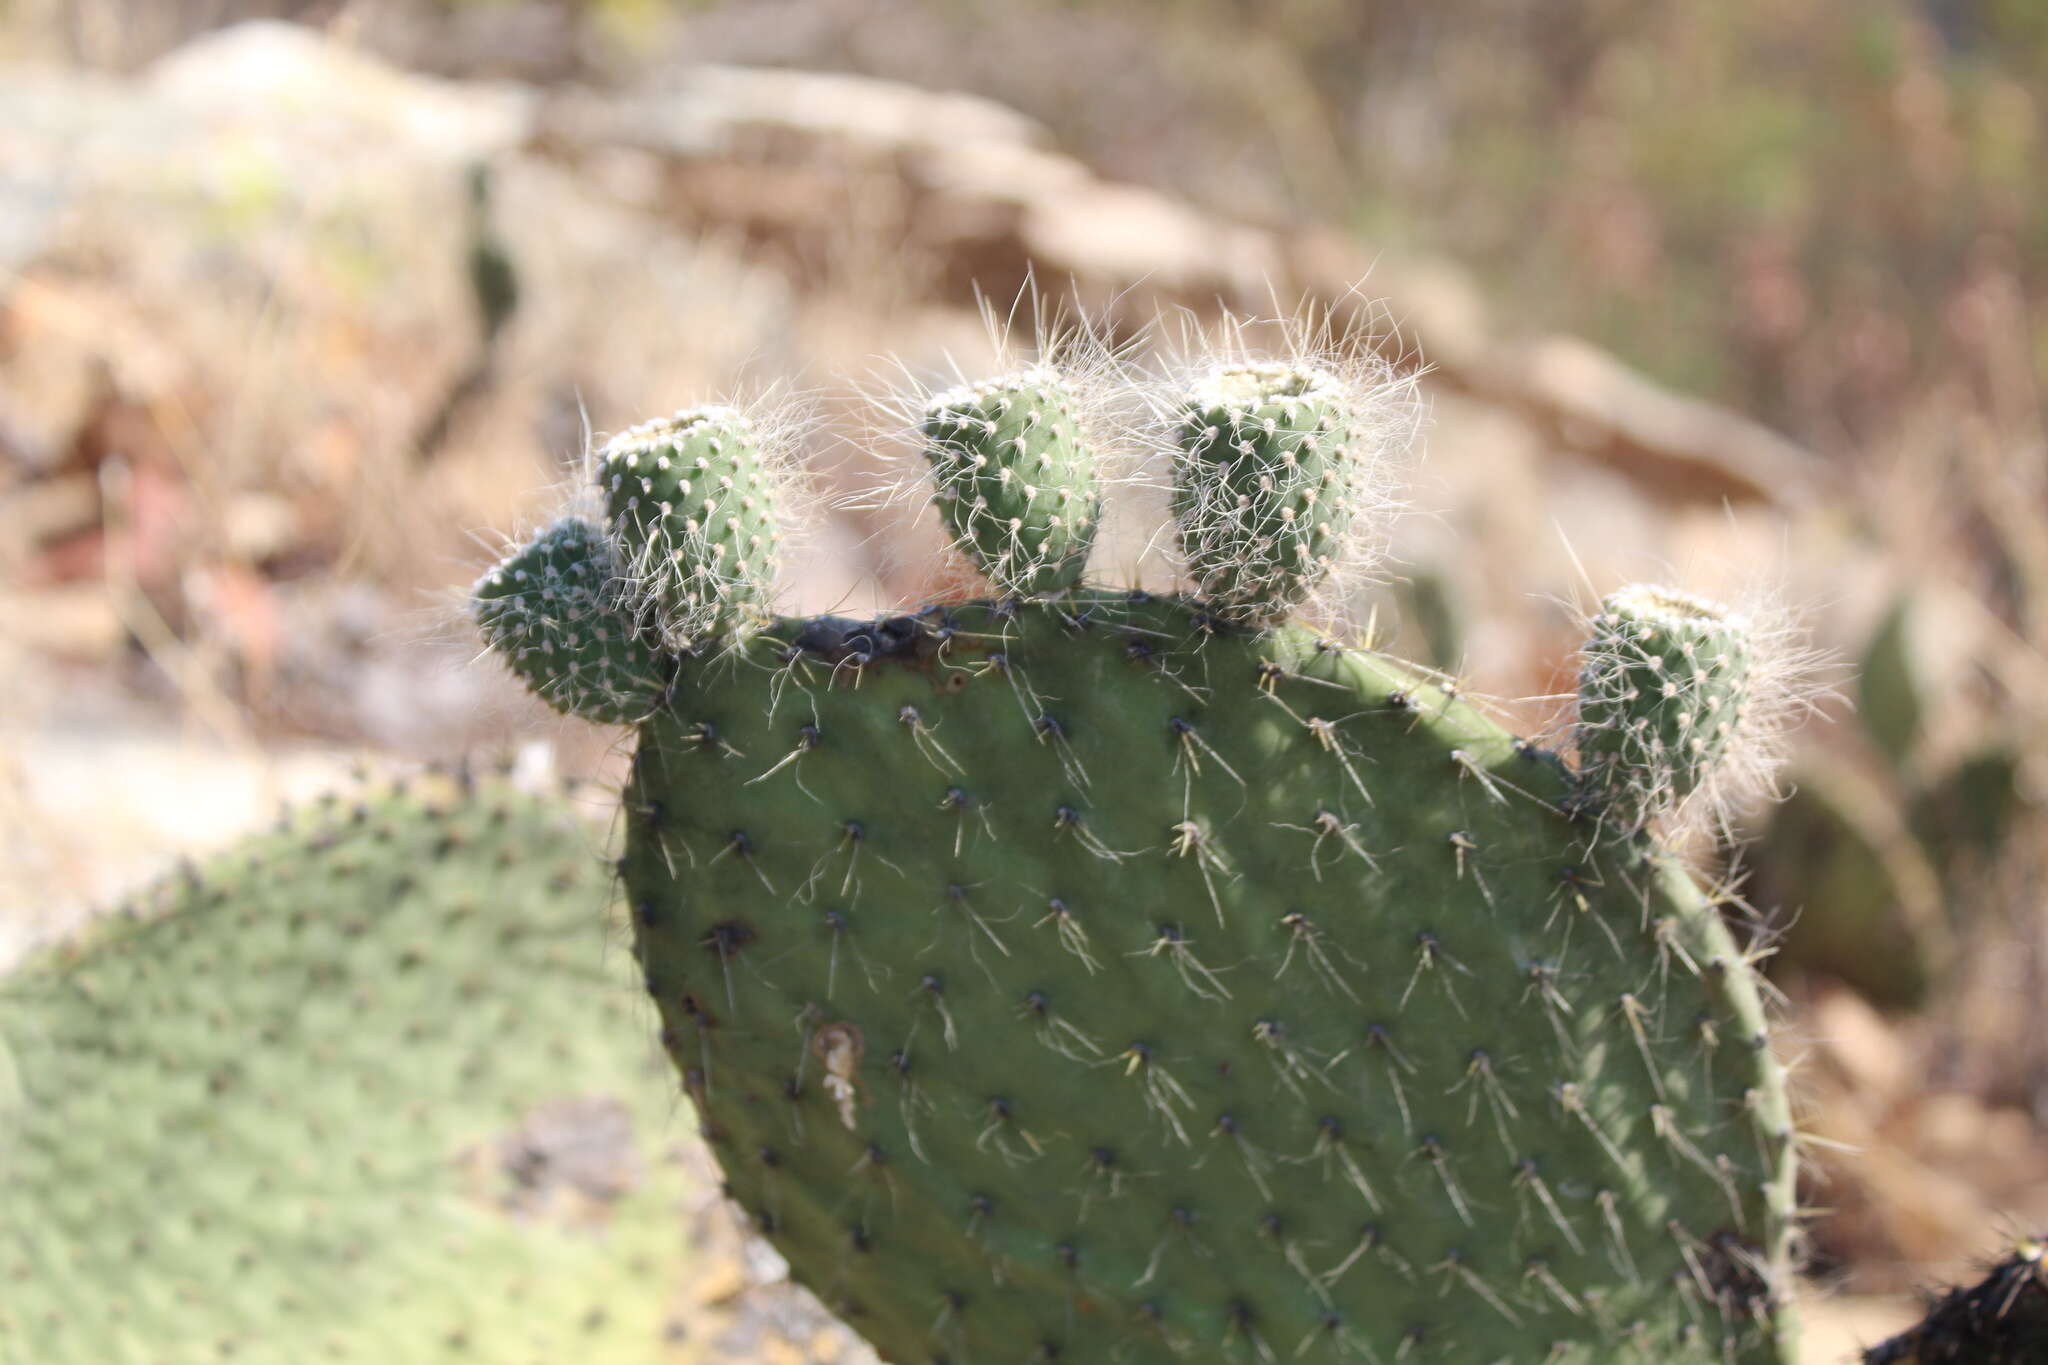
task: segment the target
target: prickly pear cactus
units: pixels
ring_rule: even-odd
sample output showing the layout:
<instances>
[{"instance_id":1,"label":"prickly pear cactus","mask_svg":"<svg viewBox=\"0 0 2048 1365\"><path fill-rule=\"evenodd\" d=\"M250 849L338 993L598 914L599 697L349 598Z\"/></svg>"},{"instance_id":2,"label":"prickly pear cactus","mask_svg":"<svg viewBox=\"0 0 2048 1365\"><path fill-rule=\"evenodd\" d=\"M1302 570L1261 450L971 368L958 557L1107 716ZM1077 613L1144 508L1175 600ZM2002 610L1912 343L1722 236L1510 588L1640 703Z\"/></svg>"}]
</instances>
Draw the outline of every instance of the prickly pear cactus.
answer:
<instances>
[{"instance_id":1,"label":"prickly pear cactus","mask_svg":"<svg viewBox=\"0 0 2048 1365\"><path fill-rule=\"evenodd\" d=\"M1975 1285L1954 1288L1931 1303L1922 1323L1865 1353L1863 1365L2028 1365L2048 1358L2048 1238L2024 1238Z\"/></svg>"},{"instance_id":2,"label":"prickly pear cactus","mask_svg":"<svg viewBox=\"0 0 2048 1365\"><path fill-rule=\"evenodd\" d=\"M813 1289L899 1365L1053 1361L1774 1362L1792 1358L1781 1296L1793 1206L1793 1132L1753 973L1708 899L1645 831L1627 747L1656 741L1704 770L1715 758L1659 706L1596 689L1586 706L1617 708L1623 743L1586 742L1585 770L1503 731L1435 678L1286 619L1342 557L1346 501L1372 487L1373 424L1332 376L1258 368L1152 403L1171 417L1181 537L1194 579L1218 595L1170 597L1079 586L942 605L875 621L750 618L674 664L665 702L639 727L623 866L647 988L730 1189ZM1733 695L1721 652L1676 646L1659 657L1685 697ZM992 467L1031 446L997 441L983 451Z\"/></svg>"},{"instance_id":3,"label":"prickly pear cactus","mask_svg":"<svg viewBox=\"0 0 2048 1365\"><path fill-rule=\"evenodd\" d=\"M1236 624L1257 625L1280 621L1303 604L1346 551L1355 518L1372 510L1372 475L1378 463L1367 439L1365 404L1336 376L1310 367L1283 364L1219 365L1184 396L1179 413L1175 515L1195 592L1214 615Z\"/></svg>"},{"instance_id":4,"label":"prickly pear cactus","mask_svg":"<svg viewBox=\"0 0 2048 1365\"><path fill-rule=\"evenodd\" d=\"M1594 618L1580 676L1577 748L1583 770L1609 796L1609 804L1621 815L1645 816L1668 802L1684 801L1710 779L1740 740L1751 679L1748 635L1743 623L1720 604L1666 588L1637 585L1611 595Z\"/></svg>"},{"instance_id":5,"label":"prickly pear cactus","mask_svg":"<svg viewBox=\"0 0 2048 1365\"><path fill-rule=\"evenodd\" d=\"M323 808L157 888L71 945L46 952L0 983L0 1354L7 1365L167 1365L185 1362L654 1362L672 1359L664 1339L672 1296L686 1271L676 1209L688 1186L672 1155L673 1105L645 1003L632 993L626 952L600 928L607 883L585 827L564 805L489 786L475 795L407 790Z\"/></svg>"},{"instance_id":6,"label":"prickly pear cactus","mask_svg":"<svg viewBox=\"0 0 2048 1365\"><path fill-rule=\"evenodd\" d=\"M636 723L656 706L663 680L658 654L645 643L626 612L619 564L601 530L590 521L569 515L553 523L519 551L492 569L473 589L476 618L483 638L529 686L551 697L563 708L605 723Z\"/></svg>"},{"instance_id":7,"label":"prickly pear cactus","mask_svg":"<svg viewBox=\"0 0 2048 1365\"><path fill-rule=\"evenodd\" d=\"M641 628L672 647L684 648L733 628L744 611L764 596L775 571L779 544L774 469L762 461L755 424L743 413L728 407L706 407L638 426L614 439L606 448L599 477L618 565L632 596L632 613Z\"/></svg>"},{"instance_id":8,"label":"prickly pear cactus","mask_svg":"<svg viewBox=\"0 0 2048 1365\"><path fill-rule=\"evenodd\" d=\"M1000 592L1029 594L1071 589L1079 584L1099 525L1100 507L1095 464L1077 424L1078 400L1057 370L1040 366L989 382L961 386L936 395L927 407L922 424L938 505L957 542Z\"/></svg>"}]
</instances>

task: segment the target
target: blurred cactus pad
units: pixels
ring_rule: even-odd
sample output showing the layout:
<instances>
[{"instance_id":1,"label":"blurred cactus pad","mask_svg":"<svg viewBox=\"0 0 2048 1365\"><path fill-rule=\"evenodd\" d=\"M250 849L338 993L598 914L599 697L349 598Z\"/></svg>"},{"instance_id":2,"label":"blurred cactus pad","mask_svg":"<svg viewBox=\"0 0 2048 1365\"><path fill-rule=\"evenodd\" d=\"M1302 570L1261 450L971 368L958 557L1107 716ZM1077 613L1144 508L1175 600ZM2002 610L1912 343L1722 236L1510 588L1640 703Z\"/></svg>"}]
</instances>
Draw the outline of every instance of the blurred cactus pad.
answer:
<instances>
[{"instance_id":1,"label":"blurred cactus pad","mask_svg":"<svg viewBox=\"0 0 2048 1365\"><path fill-rule=\"evenodd\" d=\"M681 575L625 575L606 631L628 622L659 659L660 688L642 690L622 866L646 988L730 1190L808 1286L898 1365L1073 1361L1772 1362L1793 1359L1786 1291L1795 1139L1754 973L1709 898L1653 836L1669 806L1704 785L1742 722L1747 658L1740 617L1672 591L1621 592L1589 626L1588 700L1574 737L1586 765L1505 732L1437 676L1315 631L1295 617L1375 534L1399 396L1334 374L1234 365L1131 405L1157 416L1138 436L1170 471L1181 555L1201 592L1160 596L1085 579L1097 499L1118 493L1059 385L1038 370L943 394L925 428L940 513L993 592L868 621L768 616L746 553L772 510L715 494L724 521ZM694 553L654 518L612 518L603 555L629 565ZM752 443L720 440L744 459L695 471L719 489L763 488ZM718 611L698 596L664 617L676 581L736 582ZM507 626L486 579L480 621L491 640L527 639ZM578 689L546 679L535 690L565 710ZM594 720L642 675L623 667ZM675 648L677 620L715 623Z\"/></svg>"},{"instance_id":2,"label":"blurred cactus pad","mask_svg":"<svg viewBox=\"0 0 2048 1365\"><path fill-rule=\"evenodd\" d=\"M423 777L410 787L327 804L157 887L71 944L45 951L0 985L0 1360L10 1365L183 1365L187 1362L653 1362L669 1360L668 1312L685 1270L679 1210L688 1186L674 1153L674 1097L622 944L605 930L606 874L589 829L565 801Z\"/></svg>"}]
</instances>

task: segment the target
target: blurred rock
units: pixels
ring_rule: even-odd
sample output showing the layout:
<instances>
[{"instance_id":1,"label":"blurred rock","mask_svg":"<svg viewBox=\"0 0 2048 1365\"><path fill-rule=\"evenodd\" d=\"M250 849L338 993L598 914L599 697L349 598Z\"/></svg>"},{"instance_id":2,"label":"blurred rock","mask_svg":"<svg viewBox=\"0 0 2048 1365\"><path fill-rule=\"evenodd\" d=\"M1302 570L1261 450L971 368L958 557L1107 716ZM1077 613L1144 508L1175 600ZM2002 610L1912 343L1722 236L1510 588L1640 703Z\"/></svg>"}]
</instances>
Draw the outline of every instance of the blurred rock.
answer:
<instances>
[{"instance_id":1,"label":"blurred rock","mask_svg":"<svg viewBox=\"0 0 2048 1365\"><path fill-rule=\"evenodd\" d=\"M0 291L0 451L32 475L49 475L77 462L90 426L119 398L145 402L170 392L185 368L140 322L118 296L87 283L30 276Z\"/></svg>"},{"instance_id":2,"label":"blurred rock","mask_svg":"<svg viewBox=\"0 0 2048 1365\"><path fill-rule=\"evenodd\" d=\"M439 708L417 687L417 724L371 723L403 709L400 697L336 704L370 672L299 667L269 584L330 573L345 556L383 592L405 600L468 581L484 559L465 531L529 517L568 455L555 415L566 392L574 412L614 426L723 390L789 333L787 291L773 278L643 212L590 193L549 163L524 155L536 97L525 87L437 80L401 72L303 26L257 23L206 34L126 84L77 72L32 71L0 79L0 182L46 190L55 220L0 289L0 580L44 585L113 580L169 632L154 647L191 646L179 686L225 687L270 723L318 713L315 733L414 742L475 705L454 695ZM473 165L498 162L500 232L531 286L502 343L489 404L457 421L429 477L413 470L415 433L476 364L462 207ZM102 592L68 599L29 637L68 657L103 657L112 643ZM291 678L318 678L317 696L293 697Z\"/></svg>"},{"instance_id":3,"label":"blurred rock","mask_svg":"<svg viewBox=\"0 0 2048 1365\"><path fill-rule=\"evenodd\" d=\"M69 662L110 665L126 642L128 632L104 583L80 582L19 590L0 585L0 620L6 620L12 646Z\"/></svg>"},{"instance_id":4,"label":"blurred rock","mask_svg":"<svg viewBox=\"0 0 2048 1365\"><path fill-rule=\"evenodd\" d=\"M984 100L862 77L701 66L676 73L671 92L623 101L579 93L550 99L536 119L541 144L561 156L599 161L624 146L664 161L669 202L692 222L737 231L808 279L847 250L848 232L875 234L875 249L932 257L943 288L956 300L1008 299L1030 279L1072 286L1082 301L1136 327L1167 307L1209 316L1219 305L1253 315L1300 301L1333 312L1341 326L1357 319L1399 364L1427 363L1436 382L1524 412L1561 446L1613 465L1662 499L1805 504L1821 472L1812 454L1750 421L1665 390L1607 353L1569 337L1496 336L1463 273L1447 263L1372 252L1321 230L1284 234L1216 218L1152 190L1105 180L1048 148L1042 128Z\"/></svg>"},{"instance_id":5,"label":"blurred rock","mask_svg":"<svg viewBox=\"0 0 2048 1365\"><path fill-rule=\"evenodd\" d=\"M1857 993L1839 986L1823 987L1806 1008L1807 1024L1816 1040L1820 1062L1829 1067L1853 1094L1880 1110L1889 1106L1913 1081L1913 1059L1891 1025Z\"/></svg>"},{"instance_id":6,"label":"blurred rock","mask_svg":"<svg viewBox=\"0 0 2048 1365\"><path fill-rule=\"evenodd\" d=\"M1825 1297L1816 1294L1800 1305L1800 1358L1804 1365L1843 1365L1860 1358L1863 1351L1910 1325L1920 1316L1921 1308L1916 1300L1902 1295L1883 1296Z\"/></svg>"},{"instance_id":7,"label":"blurred rock","mask_svg":"<svg viewBox=\"0 0 2048 1365\"><path fill-rule=\"evenodd\" d=\"M528 87L509 83L450 82L407 73L298 24L255 20L201 35L153 65L147 87L173 111L243 126L258 109L297 137L313 137L300 150L309 157L333 146L353 156L369 145L403 148L408 154L458 162L488 158L515 149L526 137L536 97Z\"/></svg>"},{"instance_id":8,"label":"blurred rock","mask_svg":"<svg viewBox=\"0 0 2048 1365\"><path fill-rule=\"evenodd\" d=\"M100 493L96 479L88 472L76 472L33 481L0 492L0 568L20 570L35 550L96 527L101 514Z\"/></svg>"},{"instance_id":9,"label":"blurred rock","mask_svg":"<svg viewBox=\"0 0 2048 1365\"><path fill-rule=\"evenodd\" d=\"M1966 1278L1975 1260L1994 1250L2000 1229L2048 1224L2048 1133L2020 1108L1989 1103L1966 1091L1928 1087L1932 1035L1924 1022L1890 1022L1851 991L1829 984L1794 1000L1800 1030L1811 1042L1810 1064L1802 1069L1801 1126L1810 1136L1802 1200L1825 1213L1809 1233L1822 1259L1854 1292L1901 1294L1944 1279Z\"/></svg>"},{"instance_id":10,"label":"blurred rock","mask_svg":"<svg viewBox=\"0 0 2048 1365\"><path fill-rule=\"evenodd\" d=\"M1571 448L1622 467L1664 497L1679 501L1758 501L1792 508L1810 502L1823 473L1818 459L1798 445L1735 413L1664 389L1607 352L1571 337L1551 336L1482 360L1466 378L1478 389L1526 407Z\"/></svg>"},{"instance_id":11,"label":"blurred rock","mask_svg":"<svg viewBox=\"0 0 2048 1365\"><path fill-rule=\"evenodd\" d=\"M33 856L0 859L0 931L0 972L32 943L67 930L97 906L113 903L120 893L153 877L179 855L199 855L269 820L283 800L307 798L344 782L351 761L344 754L315 750L259 752L248 746L182 735L134 709L85 692L62 709L45 713L31 732L0 726L0 751L11 757L11 782L0 783L0 813L11 834L33 844Z\"/></svg>"}]
</instances>

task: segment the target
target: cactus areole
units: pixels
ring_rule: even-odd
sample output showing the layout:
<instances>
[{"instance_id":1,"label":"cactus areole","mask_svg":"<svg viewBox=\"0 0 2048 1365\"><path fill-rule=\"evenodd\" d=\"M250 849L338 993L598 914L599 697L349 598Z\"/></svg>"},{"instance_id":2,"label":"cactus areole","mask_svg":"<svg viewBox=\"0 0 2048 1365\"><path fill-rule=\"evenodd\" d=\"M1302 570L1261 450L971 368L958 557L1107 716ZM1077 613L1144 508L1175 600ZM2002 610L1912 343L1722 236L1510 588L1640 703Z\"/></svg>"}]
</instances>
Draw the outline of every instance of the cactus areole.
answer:
<instances>
[{"instance_id":1,"label":"cactus areole","mask_svg":"<svg viewBox=\"0 0 2048 1365\"><path fill-rule=\"evenodd\" d=\"M1199 580L1226 586L1226 603L1082 587L957 603L876 621L750 618L709 646L669 657L667 689L639 727L622 864L647 988L730 1191L808 1286L898 1365L1071 1361L1777 1362L1792 1358L1782 1285L1793 1210L1793 1130L1754 975L1709 901L1638 820L1602 818L1612 759L1585 774L1501 729L1429 675L1290 621L1335 522L1292 544L1246 461L1285 467L1286 409L1235 459L1211 458L1210 421L1189 421L1178 498ZM976 524L961 539L1016 583L1015 561ZM1070 569L1021 513L1036 556ZM1372 453L1321 448L1317 471ZM1032 442L983 449L1039 461Z\"/></svg>"}]
</instances>

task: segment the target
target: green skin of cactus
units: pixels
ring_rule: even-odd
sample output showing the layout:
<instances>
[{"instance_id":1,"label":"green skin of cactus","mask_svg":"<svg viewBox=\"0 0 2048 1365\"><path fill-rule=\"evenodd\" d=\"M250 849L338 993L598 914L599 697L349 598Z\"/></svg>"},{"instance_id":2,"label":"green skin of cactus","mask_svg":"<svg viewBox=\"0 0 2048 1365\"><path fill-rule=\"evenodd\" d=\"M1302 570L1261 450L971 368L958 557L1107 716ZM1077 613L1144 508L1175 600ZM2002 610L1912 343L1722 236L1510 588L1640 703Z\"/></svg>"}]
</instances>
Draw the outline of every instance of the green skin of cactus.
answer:
<instances>
[{"instance_id":1,"label":"green skin of cactus","mask_svg":"<svg viewBox=\"0 0 2048 1365\"><path fill-rule=\"evenodd\" d=\"M1594 622L1581 673L1576 738L1581 763L1590 782L1624 806L1642 810L1692 795L1725 757L1740 734L1750 679L1750 651L1743 633L1718 605L1658 589L1640 589L1609 597Z\"/></svg>"},{"instance_id":2,"label":"green skin of cactus","mask_svg":"<svg viewBox=\"0 0 2048 1365\"><path fill-rule=\"evenodd\" d=\"M1438 1362L1789 1361L1790 1323L1771 1293L1784 1268L1793 1197L1791 1122L1753 976L1717 915L1670 856L1578 811L1574 775L1443 690L1379 655L1341 650L1298 627L1218 628L1211 603L1083 591L1043 603L972 603L876 623L781 621L716 659L687 661L663 710L644 723L629 790L626 880L645 981L730 1189L805 1282L897 1365L1116 1360L1131 1365L1285 1358Z\"/></svg>"},{"instance_id":3,"label":"green skin of cactus","mask_svg":"<svg viewBox=\"0 0 2048 1365\"><path fill-rule=\"evenodd\" d=\"M663 1339L671 1294L687 1274L674 1214L691 1185L673 1158L673 1092L622 954L605 942L606 871L590 857L591 834L565 805L487 787L472 796L389 795L308 814L159 887L70 946L44 951L0 984L0 1282L0 1360L10 1365L99 1365L330 1361L519 1365L537 1360L648 1364L671 1359Z\"/></svg>"},{"instance_id":4,"label":"green skin of cactus","mask_svg":"<svg viewBox=\"0 0 2048 1365\"><path fill-rule=\"evenodd\" d=\"M619 602L616 566L598 528L577 518L563 518L487 572L472 589L472 610L485 643L537 694L558 710L602 724L634 723L653 711L664 682L663 659L648 647Z\"/></svg>"},{"instance_id":5,"label":"green skin of cactus","mask_svg":"<svg viewBox=\"0 0 2048 1365\"><path fill-rule=\"evenodd\" d=\"M776 571L780 535L775 517L775 496L752 422L732 409L704 408L631 428L607 445L597 473L612 542L632 589L634 614L656 639L673 648L686 648L704 637L726 633L745 623L746 613L765 600Z\"/></svg>"},{"instance_id":6,"label":"green skin of cactus","mask_svg":"<svg viewBox=\"0 0 2048 1365\"><path fill-rule=\"evenodd\" d=\"M1361 458L1355 427L1332 383L1291 367L1250 366L1222 371L1186 408L1176 437L1181 451L1173 509L1189 571L1198 593L1221 619L1242 624L1275 623L1308 599L1332 568L1357 510Z\"/></svg>"},{"instance_id":7,"label":"green skin of cactus","mask_svg":"<svg viewBox=\"0 0 2048 1365\"><path fill-rule=\"evenodd\" d=\"M999 592L1035 596L1078 586L1099 524L1100 506L1094 457L1080 444L1075 401L1056 374L1035 371L1008 380L983 383L942 394L933 401L922 428L941 512L957 543Z\"/></svg>"}]
</instances>

